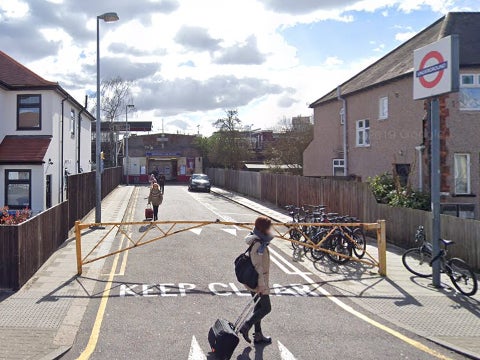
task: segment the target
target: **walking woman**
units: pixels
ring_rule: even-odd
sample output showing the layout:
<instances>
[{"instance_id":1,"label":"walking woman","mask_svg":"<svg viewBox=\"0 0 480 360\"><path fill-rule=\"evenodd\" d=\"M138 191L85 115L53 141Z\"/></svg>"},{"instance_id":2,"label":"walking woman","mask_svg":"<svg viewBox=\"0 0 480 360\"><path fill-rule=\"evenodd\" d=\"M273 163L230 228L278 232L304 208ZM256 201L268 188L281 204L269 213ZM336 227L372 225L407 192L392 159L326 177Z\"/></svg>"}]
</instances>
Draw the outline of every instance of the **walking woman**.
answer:
<instances>
[{"instance_id":1,"label":"walking woman","mask_svg":"<svg viewBox=\"0 0 480 360\"><path fill-rule=\"evenodd\" d=\"M271 219L260 215L255 222L255 227L252 233L245 238L248 245L253 245L250 252L250 256L253 264L258 274L258 285L256 289L250 289L252 296L259 295L260 299L256 305L253 313L240 330L240 332L246 341L250 343L249 331L254 325L254 344L270 344L272 339L263 335L261 325L262 320L271 310L271 304L269 294L269 281L270 253L268 247L273 237L271 234Z\"/></svg>"},{"instance_id":2,"label":"walking woman","mask_svg":"<svg viewBox=\"0 0 480 360\"><path fill-rule=\"evenodd\" d=\"M153 220L156 221L158 220L158 209L161 204L162 204L163 200L163 195L161 191L160 190L158 183L154 182L150 190L150 193L148 199L148 204L152 204L153 208L154 215Z\"/></svg>"}]
</instances>

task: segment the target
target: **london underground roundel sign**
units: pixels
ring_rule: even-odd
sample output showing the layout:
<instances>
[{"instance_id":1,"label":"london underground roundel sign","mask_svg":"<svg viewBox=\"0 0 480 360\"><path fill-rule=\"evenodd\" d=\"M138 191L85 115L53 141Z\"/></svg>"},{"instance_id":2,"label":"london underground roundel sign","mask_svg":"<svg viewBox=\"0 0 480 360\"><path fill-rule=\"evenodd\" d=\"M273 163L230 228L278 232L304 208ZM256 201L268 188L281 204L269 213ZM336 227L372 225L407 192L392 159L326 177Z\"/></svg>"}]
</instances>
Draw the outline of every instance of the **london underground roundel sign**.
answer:
<instances>
[{"instance_id":1,"label":"london underground roundel sign","mask_svg":"<svg viewBox=\"0 0 480 360\"><path fill-rule=\"evenodd\" d=\"M458 89L458 36L448 36L436 42L414 51L414 72L413 76L414 88L414 99L421 99L459 90Z\"/></svg>"}]
</instances>

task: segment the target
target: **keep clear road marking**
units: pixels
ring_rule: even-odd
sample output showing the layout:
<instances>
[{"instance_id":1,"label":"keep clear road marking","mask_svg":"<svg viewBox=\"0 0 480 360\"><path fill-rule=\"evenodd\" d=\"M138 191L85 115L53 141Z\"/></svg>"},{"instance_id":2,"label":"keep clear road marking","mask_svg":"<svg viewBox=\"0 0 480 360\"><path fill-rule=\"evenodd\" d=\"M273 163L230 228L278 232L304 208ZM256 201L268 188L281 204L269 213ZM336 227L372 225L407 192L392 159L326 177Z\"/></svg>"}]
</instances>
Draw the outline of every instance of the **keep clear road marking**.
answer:
<instances>
[{"instance_id":1,"label":"keep clear road marking","mask_svg":"<svg viewBox=\"0 0 480 360\"><path fill-rule=\"evenodd\" d=\"M207 358L203 352L195 336L192 336L191 346L188 358L188 360L206 360Z\"/></svg>"},{"instance_id":2,"label":"keep clear road marking","mask_svg":"<svg viewBox=\"0 0 480 360\"><path fill-rule=\"evenodd\" d=\"M424 352L439 359L446 360L451 360L450 358L423 344L402 334L401 333L382 324L359 312L343 302L323 288L317 285L316 290L321 294L349 313L391 335ZM288 265L296 274L300 276L306 281L311 284L317 283L307 275L292 264ZM270 248L270 252L285 263L289 262L274 250ZM289 357L284 359L290 359Z\"/></svg>"},{"instance_id":3,"label":"keep clear road marking","mask_svg":"<svg viewBox=\"0 0 480 360\"><path fill-rule=\"evenodd\" d=\"M278 342L278 346L280 354L282 360L296 360L296 359L290 351L279 341Z\"/></svg>"},{"instance_id":4,"label":"keep clear road marking","mask_svg":"<svg viewBox=\"0 0 480 360\"><path fill-rule=\"evenodd\" d=\"M192 336L190 351L188 356L188 360L206 360L207 358L200 346L195 336ZM280 359L283 360L296 360L296 359L292 353L279 341L278 342L278 347L280 354Z\"/></svg>"}]
</instances>

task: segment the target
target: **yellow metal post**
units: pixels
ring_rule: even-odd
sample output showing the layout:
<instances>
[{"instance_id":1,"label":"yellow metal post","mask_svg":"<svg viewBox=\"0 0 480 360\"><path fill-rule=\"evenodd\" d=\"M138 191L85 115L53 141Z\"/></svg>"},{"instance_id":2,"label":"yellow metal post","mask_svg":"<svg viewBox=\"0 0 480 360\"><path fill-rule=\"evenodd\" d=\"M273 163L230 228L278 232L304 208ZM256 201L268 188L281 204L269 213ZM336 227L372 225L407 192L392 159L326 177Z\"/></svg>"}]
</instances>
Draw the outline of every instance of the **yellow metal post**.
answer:
<instances>
[{"instance_id":1,"label":"yellow metal post","mask_svg":"<svg viewBox=\"0 0 480 360\"><path fill-rule=\"evenodd\" d=\"M387 257L386 250L386 220L378 220L377 235L378 256L379 266L379 274L383 276L387 276L387 262L386 255Z\"/></svg>"},{"instance_id":2,"label":"yellow metal post","mask_svg":"<svg viewBox=\"0 0 480 360\"><path fill-rule=\"evenodd\" d=\"M76 247L77 267L77 274L80 275L82 274L82 261L81 242L81 234L80 223L81 222L77 221L75 223L75 227Z\"/></svg>"}]
</instances>

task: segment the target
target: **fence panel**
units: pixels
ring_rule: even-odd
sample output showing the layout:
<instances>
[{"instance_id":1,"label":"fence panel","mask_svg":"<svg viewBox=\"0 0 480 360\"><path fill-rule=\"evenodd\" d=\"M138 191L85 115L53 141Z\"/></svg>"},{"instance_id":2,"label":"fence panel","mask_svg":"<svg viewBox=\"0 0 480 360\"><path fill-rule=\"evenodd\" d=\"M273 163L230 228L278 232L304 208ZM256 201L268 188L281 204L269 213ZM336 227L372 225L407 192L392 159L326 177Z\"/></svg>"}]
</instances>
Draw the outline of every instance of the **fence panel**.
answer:
<instances>
[{"instance_id":1,"label":"fence panel","mask_svg":"<svg viewBox=\"0 0 480 360\"><path fill-rule=\"evenodd\" d=\"M17 240L18 226L0 226L0 288L5 288L12 289L18 287L18 244Z\"/></svg>"}]
</instances>

